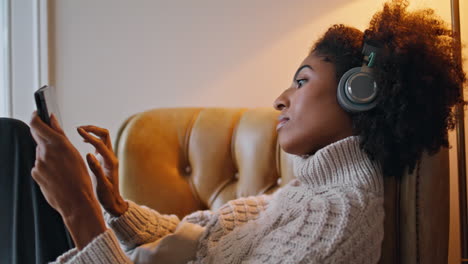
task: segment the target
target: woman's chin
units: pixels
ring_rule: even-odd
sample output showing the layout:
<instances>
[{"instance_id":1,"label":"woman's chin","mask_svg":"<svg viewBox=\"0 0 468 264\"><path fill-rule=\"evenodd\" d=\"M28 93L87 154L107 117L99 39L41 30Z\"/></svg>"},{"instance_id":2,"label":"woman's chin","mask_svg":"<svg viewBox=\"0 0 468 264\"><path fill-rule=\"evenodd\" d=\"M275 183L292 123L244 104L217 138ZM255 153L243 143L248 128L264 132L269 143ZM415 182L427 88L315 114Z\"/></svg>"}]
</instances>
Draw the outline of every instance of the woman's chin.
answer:
<instances>
[{"instance_id":1,"label":"woman's chin","mask_svg":"<svg viewBox=\"0 0 468 264\"><path fill-rule=\"evenodd\" d=\"M295 140L292 138L284 137L287 135L279 133L278 138L278 143L283 151L289 154L305 157L307 157L311 155L316 152L316 147L318 146L311 146L307 144L304 140Z\"/></svg>"},{"instance_id":2,"label":"woman's chin","mask_svg":"<svg viewBox=\"0 0 468 264\"><path fill-rule=\"evenodd\" d=\"M309 156L311 152L300 149L304 147L305 146L299 146L291 144L286 143L282 143L279 139L279 144L282 150L287 153L290 154L300 156Z\"/></svg>"}]
</instances>

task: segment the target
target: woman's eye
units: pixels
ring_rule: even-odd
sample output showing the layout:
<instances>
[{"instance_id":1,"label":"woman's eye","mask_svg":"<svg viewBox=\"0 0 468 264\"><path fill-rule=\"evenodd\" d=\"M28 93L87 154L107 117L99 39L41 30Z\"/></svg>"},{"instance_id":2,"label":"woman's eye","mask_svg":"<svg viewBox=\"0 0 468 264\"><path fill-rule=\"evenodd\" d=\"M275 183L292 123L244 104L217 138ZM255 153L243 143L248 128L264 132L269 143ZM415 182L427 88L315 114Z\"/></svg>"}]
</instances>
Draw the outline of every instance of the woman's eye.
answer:
<instances>
[{"instance_id":1,"label":"woman's eye","mask_svg":"<svg viewBox=\"0 0 468 264\"><path fill-rule=\"evenodd\" d=\"M297 86L297 88L299 88L303 85L304 85L307 80L308 79L298 79L300 80L296 80Z\"/></svg>"}]
</instances>

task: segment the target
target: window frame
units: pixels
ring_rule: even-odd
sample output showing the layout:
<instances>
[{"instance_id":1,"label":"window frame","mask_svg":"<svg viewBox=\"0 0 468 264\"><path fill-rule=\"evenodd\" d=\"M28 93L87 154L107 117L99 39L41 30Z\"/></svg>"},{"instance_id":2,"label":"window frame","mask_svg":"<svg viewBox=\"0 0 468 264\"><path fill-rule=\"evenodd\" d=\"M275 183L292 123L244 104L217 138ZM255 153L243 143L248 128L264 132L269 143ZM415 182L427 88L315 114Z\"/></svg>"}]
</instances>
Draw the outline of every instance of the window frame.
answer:
<instances>
[{"instance_id":1,"label":"window frame","mask_svg":"<svg viewBox=\"0 0 468 264\"><path fill-rule=\"evenodd\" d=\"M49 83L49 62L48 57L49 53L48 40L48 14L49 0L2 0L2 4L6 7L5 12L6 29L7 33L4 41L6 47L3 51L5 55L6 66L4 72L6 76L4 80L4 88L1 92L3 109L1 113L5 116L15 118L27 123L30 121L31 114L35 109L33 94L36 89Z\"/></svg>"},{"instance_id":2,"label":"window frame","mask_svg":"<svg viewBox=\"0 0 468 264\"><path fill-rule=\"evenodd\" d=\"M1 36L0 64L0 99L1 97L0 106L0 117L11 117L12 110L11 99L11 88L10 84L11 76L11 58L10 54L11 40L11 30L10 19L11 15L10 10L10 0L1 0L0 6L0 10L1 14L0 17L0 31Z\"/></svg>"}]
</instances>

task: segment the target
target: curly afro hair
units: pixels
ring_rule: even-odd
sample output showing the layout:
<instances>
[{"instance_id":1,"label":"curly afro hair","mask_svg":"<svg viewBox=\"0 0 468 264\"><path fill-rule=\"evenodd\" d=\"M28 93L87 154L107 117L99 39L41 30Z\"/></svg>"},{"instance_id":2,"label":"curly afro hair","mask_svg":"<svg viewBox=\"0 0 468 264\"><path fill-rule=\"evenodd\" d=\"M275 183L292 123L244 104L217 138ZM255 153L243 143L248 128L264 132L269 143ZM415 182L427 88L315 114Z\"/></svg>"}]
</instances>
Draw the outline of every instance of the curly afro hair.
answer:
<instances>
[{"instance_id":1,"label":"curly afro hair","mask_svg":"<svg viewBox=\"0 0 468 264\"><path fill-rule=\"evenodd\" d=\"M333 25L314 45L310 51L323 56L335 65L338 81L349 68L361 66L363 60L362 49L363 43L378 43L382 50L378 56L373 70L379 88L376 107L370 111L352 114L354 133L361 138L361 148L373 159L378 161L381 165L384 175L400 177L407 169L412 172L424 152L435 154L442 147L448 147L448 129L453 129L455 125L455 115L452 110L455 104L464 103L461 94L461 89L465 81L465 75L461 67L456 49L460 49L451 31L441 19L437 17L431 8L412 12L407 11L408 1L395 0L384 4L384 9L374 15L367 30L363 33L357 29L343 25Z\"/></svg>"}]
</instances>

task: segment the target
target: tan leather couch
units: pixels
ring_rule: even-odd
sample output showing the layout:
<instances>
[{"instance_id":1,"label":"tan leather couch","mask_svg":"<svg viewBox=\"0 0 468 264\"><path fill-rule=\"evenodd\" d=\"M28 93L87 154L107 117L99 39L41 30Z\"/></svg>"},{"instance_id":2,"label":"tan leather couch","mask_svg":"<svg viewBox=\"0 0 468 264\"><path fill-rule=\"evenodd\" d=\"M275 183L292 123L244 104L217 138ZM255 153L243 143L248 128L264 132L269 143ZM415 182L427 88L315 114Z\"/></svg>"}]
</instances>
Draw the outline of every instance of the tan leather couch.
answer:
<instances>
[{"instance_id":1,"label":"tan leather couch","mask_svg":"<svg viewBox=\"0 0 468 264\"><path fill-rule=\"evenodd\" d=\"M290 155L282 151L277 144L276 125L279 112L271 109L195 108L170 108L153 110L131 116L122 124L116 140L115 149L120 161L120 180L122 196L141 204L145 204L163 213L177 214L180 218L196 210L215 209L230 200L245 196L273 192L294 178L291 166ZM385 178L385 235L380 263L446 263L448 250L449 190L448 151L444 150L435 156L423 158L420 168L420 178L414 175L406 175L401 179Z\"/></svg>"}]
</instances>

